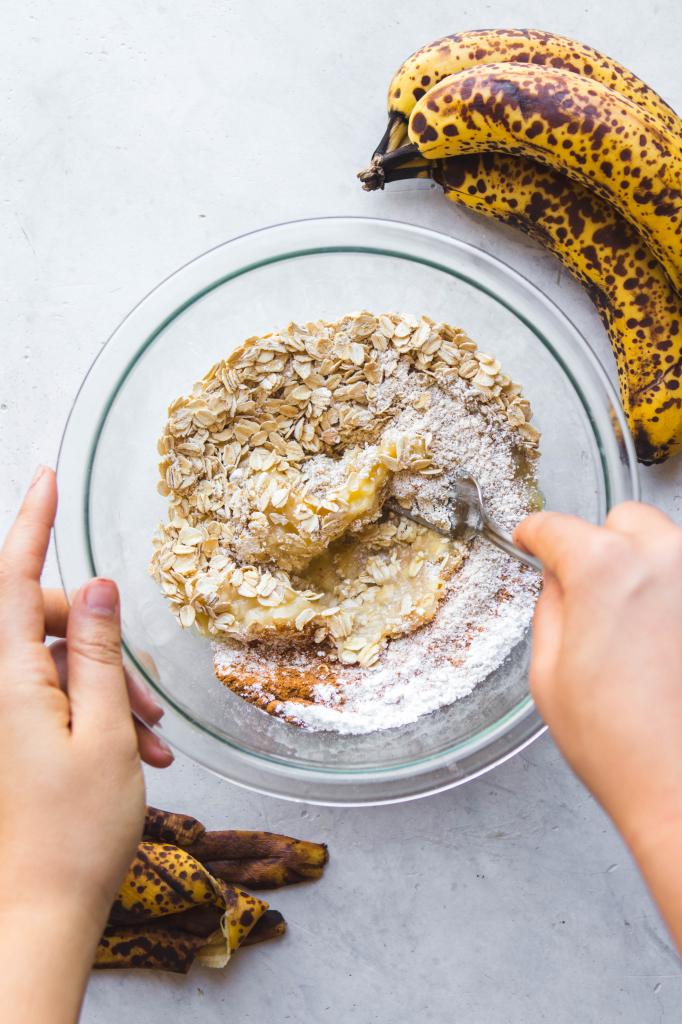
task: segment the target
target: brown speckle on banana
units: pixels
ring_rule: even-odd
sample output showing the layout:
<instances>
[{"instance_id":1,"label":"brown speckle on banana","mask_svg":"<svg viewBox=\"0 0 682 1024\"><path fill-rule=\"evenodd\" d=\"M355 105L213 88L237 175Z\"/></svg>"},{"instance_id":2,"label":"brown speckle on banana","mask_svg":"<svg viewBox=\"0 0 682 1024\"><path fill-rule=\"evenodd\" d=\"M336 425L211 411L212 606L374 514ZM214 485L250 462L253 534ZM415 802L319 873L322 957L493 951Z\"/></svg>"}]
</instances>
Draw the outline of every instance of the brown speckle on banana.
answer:
<instances>
[{"instance_id":1,"label":"brown speckle on banana","mask_svg":"<svg viewBox=\"0 0 682 1024\"><path fill-rule=\"evenodd\" d=\"M138 845L136 856L125 877L110 911L107 927L97 948L95 966L114 968L137 966L155 967L185 972L197 956L201 962L215 961L212 965L223 965L232 951L238 948L268 909L267 903L212 876L208 870L185 850L172 844L142 840ZM176 926L163 929L163 918L176 923L180 915L212 908L218 910L222 923L217 932L200 942Z\"/></svg>"},{"instance_id":2,"label":"brown speckle on banana","mask_svg":"<svg viewBox=\"0 0 682 1024\"><path fill-rule=\"evenodd\" d=\"M586 287L608 331L617 366L621 399L641 462L660 462L682 449L682 297L675 292L665 272L634 228L608 203L564 175L528 159L501 154L485 153L446 159L428 165L430 176L442 186L448 199L485 215L519 228L557 255L569 272Z\"/></svg>"},{"instance_id":3,"label":"brown speckle on banana","mask_svg":"<svg viewBox=\"0 0 682 1024\"><path fill-rule=\"evenodd\" d=\"M389 151L403 144L406 138L399 130L400 120L407 121L417 101L444 78L477 65L510 62L546 67L581 75L599 82L628 98L657 118L663 130L682 138L682 121L657 93L621 64L591 47L568 38L544 31L529 29L485 29L458 33L441 38L419 49L404 62L393 77L388 90L388 109L393 128L378 147L379 152Z\"/></svg>"},{"instance_id":4,"label":"brown speckle on banana","mask_svg":"<svg viewBox=\"0 0 682 1024\"><path fill-rule=\"evenodd\" d=\"M448 77L419 100L412 111L408 128L409 138L423 157L432 160L487 151L534 158L586 185L611 202L639 230L666 269L676 287L682 288L682 148L677 141L664 135L653 117L607 87L574 74L534 66L509 63L479 67ZM402 148L409 157L409 147Z\"/></svg>"}]
</instances>

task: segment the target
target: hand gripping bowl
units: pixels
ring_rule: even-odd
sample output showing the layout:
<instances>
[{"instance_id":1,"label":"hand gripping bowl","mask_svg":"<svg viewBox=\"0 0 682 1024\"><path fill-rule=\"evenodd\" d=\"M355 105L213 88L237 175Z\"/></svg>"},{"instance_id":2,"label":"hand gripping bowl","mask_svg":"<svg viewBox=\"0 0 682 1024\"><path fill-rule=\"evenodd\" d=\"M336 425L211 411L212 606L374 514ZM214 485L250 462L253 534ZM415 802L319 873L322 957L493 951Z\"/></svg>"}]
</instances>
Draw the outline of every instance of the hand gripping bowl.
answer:
<instances>
[{"instance_id":1,"label":"hand gripping bowl","mask_svg":"<svg viewBox=\"0 0 682 1024\"><path fill-rule=\"evenodd\" d=\"M410 311L461 326L524 387L543 437L538 479L548 507L602 521L612 504L638 495L633 447L615 393L587 344L564 314L527 280L490 255L454 238L400 222L358 218L329 218L281 224L234 239L191 262L154 289L119 326L92 367L77 396L63 436L58 468L60 499L56 536L60 573L67 593L94 574L115 578L121 590L124 657L129 671L147 681L164 707L163 734L174 745L227 780L280 797L327 804L350 805L392 802L421 796L463 783L496 765L529 744L544 729L527 690L528 638L469 696L404 728L357 736L307 732L264 713L219 684L213 675L210 645L194 633L180 629L147 571L153 530L166 513L165 500L157 494L157 443L168 404L245 338L294 321L331 320L356 309Z\"/></svg>"}]
</instances>

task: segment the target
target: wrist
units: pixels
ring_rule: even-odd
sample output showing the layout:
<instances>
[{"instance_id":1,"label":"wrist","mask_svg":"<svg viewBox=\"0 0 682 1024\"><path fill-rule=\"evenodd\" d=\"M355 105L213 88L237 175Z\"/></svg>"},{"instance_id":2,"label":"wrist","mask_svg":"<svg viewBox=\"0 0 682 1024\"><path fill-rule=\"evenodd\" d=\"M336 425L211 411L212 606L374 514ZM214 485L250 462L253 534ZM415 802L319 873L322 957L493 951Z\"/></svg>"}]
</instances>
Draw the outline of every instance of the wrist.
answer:
<instances>
[{"instance_id":1,"label":"wrist","mask_svg":"<svg viewBox=\"0 0 682 1024\"><path fill-rule=\"evenodd\" d=\"M656 807L651 806L622 828L622 832L679 950L682 954L682 890L679 884L679 866L682 861L682 793L676 799L665 801Z\"/></svg>"},{"instance_id":2,"label":"wrist","mask_svg":"<svg viewBox=\"0 0 682 1024\"><path fill-rule=\"evenodd\" d=\"M9 906L0 908L0 961L3 965L2 997L14 1024L33 1024L37 1021L49 1021L53 1024L73 1024L77 1019L88 976L93 963L98 939L98 926L73 899L52 904L49 899L14 899ZM39 977L36 974L36 950L40 961Z\"/></svg>"},{"instance_id":3,"label":"wrist","mask_svg":"<svg viewBox=\"0 0 682 1024\"><path fill-rule=\"evenodd\" d=\"M103 931L108 914L108 908L104 911L95 899L86 899L81 893L57 891L45 888L39 881L32 892L19 892L20 887L15 880L12 885L5 885L0 878L0 927L6 935L11 935L14 928L24 935L32 934L34 930L40 932L42 946L48 935L52 941L59 936L68 937L68 946L72 953L82 950L85 955L93 951Z\"/></svg>"},{"instance_id":4,"label":"wrist","mask_svg":"<svg viewBox=\"0 0 682 1024\"><path fill-rule=\"evenodd\" d=\"M658 798L650 800L635 808L631 806L625 809L622 814L613 814L614 821L637 861L641 862L656 856L658 851L673 843L682 845L682 793L669 795L662 795Z\"/></svg>"}]
</instances>

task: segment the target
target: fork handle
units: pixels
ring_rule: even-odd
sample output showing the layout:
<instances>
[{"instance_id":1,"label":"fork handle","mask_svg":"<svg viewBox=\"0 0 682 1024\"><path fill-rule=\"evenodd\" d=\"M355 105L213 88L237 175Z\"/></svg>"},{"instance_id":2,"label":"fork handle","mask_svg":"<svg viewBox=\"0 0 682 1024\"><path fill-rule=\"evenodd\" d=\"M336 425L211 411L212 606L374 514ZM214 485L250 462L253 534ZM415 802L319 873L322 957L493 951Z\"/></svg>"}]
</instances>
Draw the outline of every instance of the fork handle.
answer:
<instances>
[{"instance_id":1,"label":"fork handle","mask_svg":"<svg viewBox=\"0 0 682 1024\"><path fill-rule=\"evenodd\" d=\"M493 521L485 517L482 524L481 533L491 542L496 546L522 563L541 572L543 571L543 566L539 559L527 553L517 546L513 541L510 534L503 530Z\"/></svg>"}]
</instances>

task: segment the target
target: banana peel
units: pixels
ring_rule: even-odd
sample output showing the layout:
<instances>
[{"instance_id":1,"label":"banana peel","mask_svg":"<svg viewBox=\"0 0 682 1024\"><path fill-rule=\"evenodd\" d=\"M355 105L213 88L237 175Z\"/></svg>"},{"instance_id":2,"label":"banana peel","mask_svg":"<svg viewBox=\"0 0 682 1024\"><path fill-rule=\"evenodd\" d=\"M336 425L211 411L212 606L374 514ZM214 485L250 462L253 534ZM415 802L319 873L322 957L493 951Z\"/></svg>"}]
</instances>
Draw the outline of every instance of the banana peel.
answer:
<instances>
[{"instance_id":1,"label":"banana peel","mask_svg":"<svg viewBox=\"0 0 682 1024\"><path fill-rule=\"evenodd\" d=\"M185 974L195 962L207 967L224 967L236 949L282 935L287 928L283 916L262 900L229 883L235 879L249 879L264 889L320 876L328 857L325 846L263 832L239 831L208 832L200 822L191 817L148 808L143 838L111 909L107 925L97 948L94 966L98 969L149 968ZM210 870L210 864L215 864L222 878Z\"/></svg>"},{"instance_id":2,"label":"banana peel","mask_svg":"<svg viewBox=\"0 0 682 1024\"><path fill-rule=\"evenodd\" d=\"M326 845L296 839L283 835L261 831L237 830L209 831L196 819L150 807L147 811L143 838L169 842L181 847L206 866L212 875L225 881L258 890L276 888L302 881L320 879L328 858Z\"/></svg>"},{"instance_id":3,"label":"banana peel","mask_svg":"<svg viewBox=\"0 0 682 1024\"><path fill-rule=\"evenodd\" d=\"M195 960L205 966L224 968L230 957L269 908L267 903L212 876L204 866L184 850L171 844L142 841L111 909L108 924L97 948L95 967L159 967L184 974ZM206 935L191 934L181 917L198 909L214 910L213 929Z\"/></svg>"},{"instance_id":4,"label":"banana peel","mask_svg":"<svg viewBox=\"0 0 682 1024\"><path fill-rule=\"evenodd\" d=\"M130 968L157 969L175 973L187 973L195 961L204 966L222 968L226 963L224 935L220 926L221 916L218 912L213 920L207 915L203 921L192 909L178 915L172 915L141 925L108 924L98 946L95 964L95 969L125 969ZM267 909L245 935L239 945L248 946L285 934L286 928L285 920L278 911Z\"/></svg>"},{"instance_id":5,"label":"banana peel","mask_svg":"<svg viewBox=\"0 0 682 1024\"><path fill-rule=\"evenodd\" d=\"M95 969L128 969L132 968L157 969L175 973L186 974L207 944L206 938L184 933L177 929L168 929L161 926L157 927L112 926L108 925L98 944L94 965Z\"/></svg>"}]
</instances>

